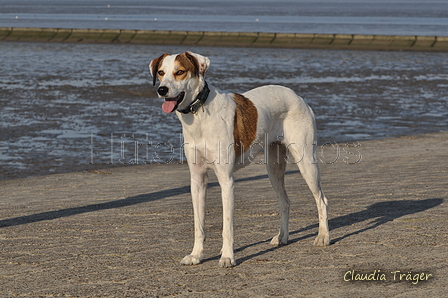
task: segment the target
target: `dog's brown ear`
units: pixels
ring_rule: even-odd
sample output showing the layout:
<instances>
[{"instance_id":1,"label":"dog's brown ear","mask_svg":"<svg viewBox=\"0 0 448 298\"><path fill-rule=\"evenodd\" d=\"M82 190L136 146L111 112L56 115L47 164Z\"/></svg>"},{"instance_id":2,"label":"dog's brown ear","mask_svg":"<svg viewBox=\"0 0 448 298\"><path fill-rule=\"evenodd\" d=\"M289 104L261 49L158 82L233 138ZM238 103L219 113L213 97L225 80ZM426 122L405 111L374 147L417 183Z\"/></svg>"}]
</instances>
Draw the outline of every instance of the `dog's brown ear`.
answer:
<instances>
[{"instance_id":1,"label":"dog's brown ear","mask_svg":"<svg viewBox=\"0 0 448 298\"><path fill-rule=\"evenodd\" d=\"M151 61L149 66L150 72L153 78L153 86L155 86L157 79L157 72L160 65L165 57L169 55L166 53L161 56Z\"/></svg>"},{"instance_id":2,"label":"dog's brown ear","mask_svg":"<svg viewBox=\"0 0 448 298\"><path fill-rule=\"evenodd\" d=\"M184 53L185 56L190 62L193 66L193 68L192 70L193 76L199 76L200 70L199 72L199 68L200 68L198 59L187 51L187 52Z\"/></svg>"},{"instance_id":3,"label":"dog's brown ear","mask_svg":"<svg viewBox=\"0 0 448 298\"><path fill-rule=\"evenodd\" d=\"M201 55L190 52L189 53L188 51L184 53L187 58L194 64L198 72L201 76L204 76L208 69L210 64L210 60L208 58Z\"/></svg>"}]
</instances>

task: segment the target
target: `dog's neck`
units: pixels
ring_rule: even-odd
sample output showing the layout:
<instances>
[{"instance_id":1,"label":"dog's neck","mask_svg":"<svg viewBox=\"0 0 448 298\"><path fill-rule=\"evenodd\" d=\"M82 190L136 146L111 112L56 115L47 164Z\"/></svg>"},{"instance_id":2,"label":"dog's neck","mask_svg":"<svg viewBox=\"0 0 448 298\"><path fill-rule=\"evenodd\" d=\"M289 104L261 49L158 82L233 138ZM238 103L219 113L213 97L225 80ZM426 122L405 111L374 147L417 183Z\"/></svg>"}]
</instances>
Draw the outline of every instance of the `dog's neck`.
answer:
<instances>
[{"instance_id":1,"label":"dog's neck","mask_svg":"<svg viewBox=\"0 0 448 298\"><path fill-rule=\"evenodd\" d=\"M178 112L185 114L191 113L194 114L203 106L209 95L210 91L210 90L206 81L204 81L204 86L202 90L198 94L193 102L188 106L184 109L180 110L178 108Z\"/></svg>"}]
</instances>

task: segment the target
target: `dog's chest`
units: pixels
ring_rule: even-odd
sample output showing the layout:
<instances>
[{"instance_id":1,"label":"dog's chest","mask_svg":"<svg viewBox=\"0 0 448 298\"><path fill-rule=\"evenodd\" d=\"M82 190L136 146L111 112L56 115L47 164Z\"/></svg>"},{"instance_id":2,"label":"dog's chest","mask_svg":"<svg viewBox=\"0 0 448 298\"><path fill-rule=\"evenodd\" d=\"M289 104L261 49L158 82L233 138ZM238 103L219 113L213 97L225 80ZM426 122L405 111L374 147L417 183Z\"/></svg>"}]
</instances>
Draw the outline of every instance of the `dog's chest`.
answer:
<instances>
[{"instance_id":1,"label":"dog's chest","mask_svg":"<svg viewBox=\"0 0 448 298\"><path fill-rule=\"evenodd\" d=\"M182 124L184 139L184 148L186 151L193 152L196 159L200 158L210 164L229 159L230 150L234 150L234 138L233 133L234 125L234 115L228 111L225 111L213 117L206 115L189 115L180 119Z\"/></svg>"}]
</instances>

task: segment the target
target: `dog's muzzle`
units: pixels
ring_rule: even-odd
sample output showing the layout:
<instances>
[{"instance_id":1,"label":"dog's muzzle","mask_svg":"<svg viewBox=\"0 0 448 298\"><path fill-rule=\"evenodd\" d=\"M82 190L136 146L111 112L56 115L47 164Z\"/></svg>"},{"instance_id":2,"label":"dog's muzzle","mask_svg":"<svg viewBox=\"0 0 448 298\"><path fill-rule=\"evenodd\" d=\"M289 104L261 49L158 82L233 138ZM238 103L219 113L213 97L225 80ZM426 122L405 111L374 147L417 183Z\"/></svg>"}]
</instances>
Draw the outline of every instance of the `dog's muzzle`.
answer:
<instances>
[{"instance_id":1,"label":"dog's muzzle","mask_svg":"<svg viewBox=\"0 0 448 298\"><path fill-rule=\"evenodd\" d=\"M168 95L169 89L169 88L165 86L160 86L157 90L157 92L161 97L165 97L165 98L165 102L162 105L162 110L167 113L172 113L178 106L182 101L184 99L185 93L186 92L183 92L179 93L176 97L169 98L164 96Z\"/></svg>"},{"instance_id":2,"label":"dog's muzzle","mask_svg":"<svg viewBox=\"0 0 448 298\"><path fill-rule=\"evenodd\" d=\"M173 98L165 98L165 100L163 104L162 105L162 110L166 113L171 113L175 110L176 110L179 104L183 101L185 94L185 92L181 92L179 95Z\"/></svg>"}]
</instances>

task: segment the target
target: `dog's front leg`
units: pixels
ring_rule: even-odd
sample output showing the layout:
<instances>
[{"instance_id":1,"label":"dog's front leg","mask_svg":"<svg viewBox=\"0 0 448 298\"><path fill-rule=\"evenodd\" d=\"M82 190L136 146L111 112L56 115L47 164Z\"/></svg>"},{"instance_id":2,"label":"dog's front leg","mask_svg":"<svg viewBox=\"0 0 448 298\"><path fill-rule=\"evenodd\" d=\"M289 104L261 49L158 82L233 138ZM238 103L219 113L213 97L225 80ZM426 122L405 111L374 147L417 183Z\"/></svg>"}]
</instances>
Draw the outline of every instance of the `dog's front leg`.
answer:
<instances>
[{"instance_id":1,"label":"dog's front leg","mask_svg":"<svg viewBox=\"0 0 448 298\"><path fill-rule=\"evenodd\" d=\"M195 237L194 246L191 254L184 257L181 262L182 265L195 265L200 263L203 258L203 247L205 239L205 202L208 179L207 168L203 165L191 163L193 164L189 164L190 168L191 182L191 191L194 214L194 233Z\"/></svg>"},{"instance_id":2,"label":"dog's front leg","mask_svg":"<svg viewBox=\"0 0 448 298\"><path fill-rule=\"evenodd\" d=\"M222 195L223 219L223 230L222 234L223 240L223 244L221 252L221 257L219 263L220 266L226 268L231 267L236 265L233 248L234 243L233 232L234 203L234 182L233 169L229 167L225 167L222 169L217 165L215 170L219 183L221 187Z\"/></svg>"}]
</instances>

